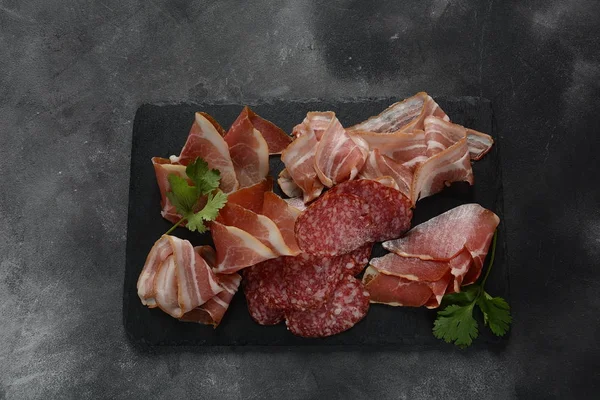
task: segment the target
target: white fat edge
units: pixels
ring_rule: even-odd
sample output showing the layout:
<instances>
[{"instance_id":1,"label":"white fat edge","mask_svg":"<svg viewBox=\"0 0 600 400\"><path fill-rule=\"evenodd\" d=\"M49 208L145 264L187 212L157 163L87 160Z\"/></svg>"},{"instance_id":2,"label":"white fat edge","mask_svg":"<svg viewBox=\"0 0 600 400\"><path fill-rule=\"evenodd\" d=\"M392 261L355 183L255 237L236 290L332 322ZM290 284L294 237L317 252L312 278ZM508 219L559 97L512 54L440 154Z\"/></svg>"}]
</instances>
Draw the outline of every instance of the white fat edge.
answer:
<instances>
[{"instance_id":1,"label":"white fat edge","mask_svg":"<svg viewBox=\"0 0 600 400\"><path fill-rule=\"evenodd\" d=\"M171 163L178 163L180 159L180 157L178 156L173 155L169 156L169 159Z\"/></svg>"},{"instance_id":2,"label":"white fat edge","mask_svg":"<svg viewBox=\"0 0 600 400\"><path fill-rule=\"evenodd\" d=\"M163 168L170 173L174 173L182 177L186 177L186 166L182 165L164 164L160 164L162 168ZM173 157L175 156L170 156Z\"/></svg>"},{"instance_id":3,"label":"white fat edge","mask_svg":"<svg viewBox=\"0 0 600 400\"><path fill-rule=\"evenodd\" d=\"M442 150L446 150L444 149L448 148L438 141L430 140L427 145L427 149L432 149L437 148Z\"/></svg>"},{"instance_id":4,"label":"white fat edge","mask_svg":"<svg viewBox=\"0 0 600 400\"><path fill-rule=\"evenodd\" d=\"M156 299L157 304L160 309L173 317L178 318L184 314L177 301L177 293L174 297L177 304L175 307L172 303L173 299L169 299L169 295L173 296L171 292L173 289L178 290L178 285L176 284L177 276L176 271L175 256L171 254L162 265L157 275L155 283Z\"/></svg>"},{"instance_id":5,"label":"white fat edge","mask_svg":"<svg viewBox=\"0 0 600 400\"><path fill-rule=\"evenodd\" d=\"M220 298L216 296L211 299L212 300L222 307L224 308L228 308L229 304L220 299Z\"/></svg>"},{"instance_id":6,"label":"white fat edge","mask_svg":"<svg viewBox=\"0 0 600 400\"><path fill-rule=\"evenodd\" d=\"M263 178L267 176L269 172L269 152L268 145L261 132L256 129L253 129L253 134L256 139L258 143L258 148L256 153L263 157L259 157L259 175Z\"/></svg>"},{"instance_id":7,"label":"white fat edge","mask_svg":"<svg viewBox=\"0 0 600 400\"><path fill-rule=\"evenodd\" d=\"M148 305L150 307L156 307L154 298L143 298L147 295L146 288L149 279L155 279L156 274L159 267L155 268L151 271L150 270L155 264L157 262L157 258L160 257L162 248L165 244L164 241L168 241L168 239L162 236L161 239L157 240L150 251L150 252L138 279L137 283L138 295L144 305Z\"/></svg>"},{"instance_id":8,"label":"white fat edge","mask_svg":"<svg viewBox=\"0 0 600 400\"><path fill-rule=\"evenodd\" d=\"M373 304L382 304L395 307L400 307L404 306L404 305L398 302L380 302L372 300L368 300Z\"/></svg>"},{"instance_id":9,"label":"white fat edge","mask_svg":"<svg viewBox=\"0 0 600 400\"><path fill-rule=\"evenodd\" d=\"M211 142L218 150L221 154L225 155L229 155L229 148L227 144L223 138L212 124L212 123L205 118L202 114L196 112L195 117L195 122L199 125L200 129L203 134L202 136Z\"/></svg>"},{"instance_id":10,"label":"white fat edge","mask_svg":"<svg viewBox=\"0 0 600 400\"><path fill-rule=\"evenodd\" d=\"M269 218L263 215L258 214L257 217L260 224L266 228L269 232L268 239L272 247L272 250L276 252L280 255L294 255L294 254L285 242L280 230L274 222Z\"/></svg>"}]
</instances>

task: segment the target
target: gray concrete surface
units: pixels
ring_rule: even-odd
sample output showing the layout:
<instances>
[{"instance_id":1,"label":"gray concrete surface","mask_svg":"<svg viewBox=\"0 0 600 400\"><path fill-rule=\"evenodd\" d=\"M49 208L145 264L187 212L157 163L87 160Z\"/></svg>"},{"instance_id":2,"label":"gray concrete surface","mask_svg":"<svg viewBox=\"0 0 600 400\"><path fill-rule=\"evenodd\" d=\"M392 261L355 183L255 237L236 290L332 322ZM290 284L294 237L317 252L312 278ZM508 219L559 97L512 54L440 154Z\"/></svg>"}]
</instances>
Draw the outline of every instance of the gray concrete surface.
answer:
<instances>
[{"instance_id":1,"label":"gray concrete surface","mask_svg":"<svg viewBox=\"0 0 600 400\"><path fill-rule=\"evenodd\" d=\"M499 1L438 0L395 2L322 1L190 2L181 0L115 1L0 0L0 253L0 398L173 398L178 397L229 398L373 398L388 399L470 398L479 399L592 397L599 389L598 310L600 238L599 190L597 186L600 89L600 6L595 0ZM515 321L507 349L499 351L411 348L308 352L229 349L144 353L132 349L124 335L121 312L132 118L138 105L148 102L223 101L242 103L258 99L337 98L409 95L423 89L434 95L476 95L491 99L495 108L504 165L506 218L520 230L509 235L512 302Z\"/></svg>"}]
</instances>

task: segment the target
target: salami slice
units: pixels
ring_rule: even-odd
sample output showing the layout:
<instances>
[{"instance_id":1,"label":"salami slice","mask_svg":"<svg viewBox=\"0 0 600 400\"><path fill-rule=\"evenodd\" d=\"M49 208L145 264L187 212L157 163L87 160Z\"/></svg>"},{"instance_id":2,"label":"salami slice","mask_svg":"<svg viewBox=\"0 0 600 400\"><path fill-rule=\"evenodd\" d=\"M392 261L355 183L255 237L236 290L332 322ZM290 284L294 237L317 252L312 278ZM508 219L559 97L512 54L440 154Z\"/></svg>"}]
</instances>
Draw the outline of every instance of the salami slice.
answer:
<instances>
[{"instance_id":1,"label":"salami slice","mask_svg":"<svg viewBox=\"0 0 600 400\"><path fill-rule=\"evenodd\" d=\"M343 264L343 272L352 276L356 276L362 272L368 263L373 247L373 243L368 243L349 253L339 256L340 260L339 262Z\"/></svg>"},{"instance_id":2,"label":"salami slice","mask_svg":"<svg viewBox=\"0 0 600 400\"><path fill-rule=\"evenodd\" d=\"M266 261L245 269L243 272L244 280L244 292L249 312L251 316L258 324L265 325L275 325L283 321L283 311L276 307L271 306L265 301L265 297L274 296L278 298L279 294L283 293L283 287L277 284L282 283L279 278L283 263L282 257Z\"/></svg>"},{"instance_id":3,"label":"salami slice","mask_svg":"<svg viewBox=\"0 0 600 400\"><path fill-rule=\"evenodd\" d=\"M289 309L294 310L304 310L317 308L321 306L331 294L334 290L341 276L344 266L343 256L333 257L328 257L314 256L303 253L296 257L287 257L285 261L285 268L286 295L289 300Z\"/></svg>"},{"instance_id":4,"label":"salami slice","mask_svg":"<svg viewBox=\"0 0 600 400\"><path fill-rule=\"evenodd\" d=\"M366 201L369 209L369 214L372 219L372 223L370 231L370 241L382 241L399 237L409 229L412 217L411 200L399 191L380 182L367 179L360 179L341 183L330 190L330 195L337 193L346 193L354 195Z\"/></svg>"},{"instance_id":5,"label":"salami slice","mask_svg":"<svg viewBox=\"0 0 600 400\"><path fill-rule=\"evenodd\" d=\"M300 311L294 311L286 313L286 324L288 328L293 334L304 337L326 337L340 333L349 329L361 320L367 313L369 306L369 294L365 289L361 282L349 275L345 275L339 282L330 298L319 308L314 310Z\"/></svg>"},{"instance_id":6,"label":"salami slice","mask_svg":"<svg viewBox=\"0 0 600 400\"><path fill-rule=\"evenodd\" d=\"M352 194L344 193L327 194L313 203L298 217L295 227L296 238L300 248L307 253L315 255L328 256L334 256L347 253L358 248L371 241L371 226L372 222L369 212L370 208L366 201Z\"/></svg>"}]
</instances>

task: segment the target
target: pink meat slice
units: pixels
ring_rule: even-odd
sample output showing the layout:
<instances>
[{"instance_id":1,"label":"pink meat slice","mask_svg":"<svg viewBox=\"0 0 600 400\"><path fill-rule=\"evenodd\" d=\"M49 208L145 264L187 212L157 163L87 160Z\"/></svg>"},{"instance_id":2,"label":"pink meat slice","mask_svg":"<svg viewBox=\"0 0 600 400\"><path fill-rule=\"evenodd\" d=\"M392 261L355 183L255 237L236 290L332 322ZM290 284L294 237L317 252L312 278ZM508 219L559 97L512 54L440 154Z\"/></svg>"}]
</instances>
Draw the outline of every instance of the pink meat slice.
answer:
<instances>
[{"instance_id":1,"label":"pink meat slice","mask_svg":"<svg viewBox=\"0 0 600 400\"><path fill-rule=\"evenodd\" d=\"M387 176L393 179L396 184L398 190L407 197L410 198L410 190L412 183L413 174L409 168L385 155L378 149L373 149L370 153L362 169L359 173L358 178L376 180Z\"/></svg>"},{"instance_id":2,"label":"pink meat slice","mask_svg":"<svg viewBox=\"0 0 600 400\"><path fill-rule=\"evenodd\" d=\"M367 228L365 228L368 233L369 239L367 242L373 242L387 240L393 238L397 238L409 229L412 217L412 205L409 199L400 192L381 183L373 180L362 179L360 180L348 181L337 185L328 192L328 196L336 194L348 194L355 195L366 202L368 209L368 213L372 220L372 224Z\"/></svg>"},{"instance_id":3,"label":"pink meat slice","mask_svg":"<svg viewBox=\"0 0 600 400\"><path fill-rule=\"evenodd\" d=\"M273 192L265 192L264 195L262 214L267 217L275 223L279 230L291 255L296 255L300 253L300 250L297 243L294 230L296 220L300 214L300 210L291 206L284 200Z\"/></svg>"},{"instance_id":4,"label":"pink meat slice","mask_svg":"<svg viewBox=\"0 0 600 400\"><path fill-rule=\"evenodd\" d=\"M267 143L261 133L253 125L244 109L234 122L224 138L228 145L231 158L240 187L248 187L260 182L268 176L269 168L269 149Z\"/></svg>"},{"instance_id":5,"label":"pink meat slice","mask_svg":"<svg viewBox=\"0 0 600 400\"><path fill-rule=\"evenodd\" d=\"M367 314L369 307L369 294L360 281L349 275L345 275L338 283L332 295L317 309L302 311L288 311L285 315L287 328L294 334L303 337L325 337L337 334L347 330L354 326Z\"/></svg>"},{"instance_id":6,"label":"pink meat slice","mask_svg":"<svg viewBox=\"0 0 600 400\"><path fill-rule=\"evenodd\" d=\"M256 213L261 213L263 208L263 195L267 192L272 192L273 188L273 181L271 177L267 177L266 179L249 187L243 188L229 194L227 200L227 204L236 204L240 206Z\"/></svg>"},{"instance_id":7,"label":"pink meat slice","mask_svg":"<svg viewBox=\"0 0 600 400\"><path fill-rule=\"evenodd\" d=\"M313 203L296 219L295 231L296 237L300 249L309 254L325 256L334 256L347 253L360 247L372 241L372 220L368 203L361 198L352 194L342 193L333 193L324 196Z\"/></svg>"},{"instance_id":8,"label":"pink meat slice","mask_svg":"<svg viewBox=\"0 0 600 400\"><path fill-rule=\"evenodd\" d=\"M280 154L289 144L293 139L283 131L283 130L273 123L259 116L246 105L237 119L248 119L254 128L260 132L268 146L269 154Z\"/></svg>"},{"instance_id":9,"label":"pink meat slice","mask_svg":"<svg viewBox=\"0 0 600 400\"><path fill-rule=\"evenodd\" d=\"M499 219L497 215L477 204L463 204L416 226L401 238L384 242L383 247L390 251L402 256L411 257L416 257L426 260L435 260L448 261L460 253L464 248L468 249L473 259L481 260L481 265L485 258L495 230L499 223Z\"/></svg>"},{"instance_id":10,"label":"pink meat slice","mask_svg":"<svg viewBox=\"0 0 600 400\"><path fill-rule=\"evenodd\" d=\"M391 275L413 281L426 281L430 282L439 280L449 272L451 268L448 261L438 261L424 260L414 257L403 257L393 253L389 253L379 258L373 258L370 262L371 267L375 269L379 272L387 275Z\"/></svg>"},{"instance_id":11,"label":"pink meat slice","mask_svg":"<svg viewBox=\"0 0 600 400\"><path fill-rule=\"evenodd\" d=\"M153 156L152 161L161 197L161 216L173 223L177 223L181 219L181 215L178 214L175 207L170 202L167 196L167 192L171 190L168 178L169 174L174 174L180 177L187 179L186 171L186 167L182 165L172 165L168 159Z\"/></svg>"},{"instance_id":12,"label":"pink meat slice","mask_svg":"<svg viewBox=\"0 0 600 400\"><path fill-rule=\"evenodd\" d=\"M424 119L424 127L427 144L427 155L432 156L444 150L465 137L467 138L467 143L471 160L479 160L490 150L494 142L491 136L450 122L441 118L430 116Z\"/></svg>"}]
</instances>

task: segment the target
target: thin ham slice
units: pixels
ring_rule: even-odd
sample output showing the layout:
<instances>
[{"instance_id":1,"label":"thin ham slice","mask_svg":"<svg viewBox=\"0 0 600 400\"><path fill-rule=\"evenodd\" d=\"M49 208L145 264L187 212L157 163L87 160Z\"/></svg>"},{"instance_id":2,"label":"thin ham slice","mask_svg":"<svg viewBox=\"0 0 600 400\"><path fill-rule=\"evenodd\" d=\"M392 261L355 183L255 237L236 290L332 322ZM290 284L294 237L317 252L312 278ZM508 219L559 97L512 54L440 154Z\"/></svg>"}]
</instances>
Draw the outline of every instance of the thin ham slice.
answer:
<instances>
[{"instance_id":1,"label":"thin ham slice","mask_svg":"<svg viewBox=\"0 0 600 400\"><path fill-rule=\"evenodd\" d=\"M420 199L430 196L439 192L445 187L454 182L465 181L472 185L474 181L467 142L467 138L463 138L446 149L427 159L427 161L417 167L414 174L411 190L411 201L415 204Z\"/></svg>"},{"instance_id":2,"label":"thin ham slice","mask_svg":"<svg viewBox=\"0 0 600 400\"><path fill-rule=\"evenodd\" d=\"M319 127L314 129L315 135L322 130L316 152L315 157L315 170L319 179L325 186L330 187L338 183L354 179L364 164L367 154L368 149L358 144L351 136L347 134L343 127L333 112L324 112L319 114Z\"/></svg>"},{"instance_id":3,"label":"thin ham slice","mask_svg":"<svg viewBox=\"0 0 600 400\"><path fill-rule=\"evenodd\" d=\"M219 285L216 277L208 265L194 250L189 241L180 239L173 236L164 235L155 243L148 256L137 283L138 293L142 303L152 308L158 306L173 317L179 318L185 313L205 303L224 289Z\"/></svg>"},{"instance_id":4,"label":"thin ham slice","mask_svg":"<svg viewBox=\"0 0 600 400\"><path fill-rule=\"evenodd\" d=\"M161 197L161 216L173 223L177 223L181 219L181 215L178 214L175 207L170 202L166 194L171 190L168 178L169 174L174 174L183 178L187 179L186 171L186 167L182 165L172 165L168 159L153 156L152 161Z\"/></svg>"},{"instance_id":5,"label":"thin ham slice","mask_svg":"<svg viewBox=\"0 0 600 400\"><path fill-rule=\"evenodd\" d=\"M426 281L430 282L439 280L449 272L450 268L449 262L443 261L422 260L415 257L403 257L393 253L389 253L381 257L370 260L370 266L383 274L396 276L407 280L416 281Z\"/></svg>"},{"instance_id":6,"label":"thin ham slice","mask_svg":"<svg viewBox=\"0 0 600 400\"><path fill-rule=\"evenodd\" d=\"M424 126L427 145L427 156L430 157L446 149L466 136L467 143L471 160L479 160L490 150L494 142L491 136L450 122L434 116L430 116L424 119Z\"/></svg>"},{"instance_id":7,"label":"thin ham slice","mask_svg":"<svg viewBox=\"0 0 600 400\"><path fill-rule=\"evenodd\" d=\"M279 174L277 181L282 191L289 197L294 198L301 197L303 194L302 190L293 180L290 174L285 167Z\"/></svg>"},{"instance_id":8,"label":"thin ham slice","mask_svg":"<svg viewBox=\"0 0 600 400\"><path fill-rule=\"evenodd\" d=\"M263 208L263 196L265 192L272 192L273 188L273 181L271 177L267 177L267 178L256 184L249 187L243 188L235 192L228 195L227 204L236 204L256 213L261 213Z\"/></svg>"},{"instance_id":9,"label":"thin ham slice","mask_svg":"<svg viewBox=\"0 0 600 400\"><path fill-rule=\"evenodd\" d=\"M281 159L285 166L287 172L295 183L302 191L305 203L317 198L323 190L324 186L318 177L314 167L315 163L315 158L318 142L314 132L309 132L299 137L290 144L281 154Z\"/></svg>"},{"instance_id":10,"label":"thin ham slice","mask_svg":"<svg viewBox=\"0 0 600 400\"><path fill-rule=\"evenodd\" d=\"M224 138L228 145L231 158L240 187L249 187L265 179L269 171L269 149L267 143L260 132L255 128L248 116L247 109L245 108L234 122Z\"/></svg>"},{"instance_id":11,"label":"thin ham slice","mask_svg":"<svg viewBox=\"0 0 600 400\"><path fill-rule=\"evenodd\" d=\"M473 263L473 260L470 253L466 247L458 254L449 261L450 270L452 277L452 292L460 292L460 288L463 284L464 278L468 273Z\"/></svg>"},{"instance_id":12,"label":"thin ham slice","mask_svg":"<svg viewBox=\"0 0 600 400\"><path fill-rule=\"evenodd\" d=\"M298 253L288 247L277 225L268 217L261 215L235 204L226 204L220 211L216 221L227 226L239 228L251 235L273 251L276 255L294 255Z\"/></svg>"},{"instance_id":13,"label":"thin ham slice","mask_svg":"<svg viewBox=\"0 0 600 400\"><path fill-rule=\"evenodd\" d=\"M397 163L401 164L407 168L412 172L419 165L427 160L427 145L425 137L425 132L421 130L406 132L399 132L391 134L380 134L368 132L361 132L360 136L368 145L371 150L377 149L381 154L385 155L393 160Z\"/></svg>"},{"instance_id":14,"label":"thin ham slice","mask_svg":"<svg viewBox=\"0 0 600 400\"><path fill-rule=\"evenodd\" d=\"M276 253L252 235L239 228L224 225L214 220L211 224L211 232L217 255L215 272L225 274L230 274L263 261L277 257Z\"/></svg>"},{"instance_id":15,"label":"thin ham slice","mask_svg":"<svg viewBox=\"0 0 600 400\"><path fill-rule=\"evenodd\" d=\"M290 205L284 200L273 192L265 192L264 197L262 214L267 217L275 223L279 229L287 247L289 248L293 255L299 254L300 250L297 243L294 232L295 222L297 218L300 214L300 210Z\"/></svg>"},{"instance_id":16,"label":"thin ham slice","mask_svg":"<svg viewBox=\"0 0 600 400\"><path fill-rule=\"evenodd\" d=\"M234 296L238 290L242 279L240 275L236 273L234 274L217 274L219 285L225 289L202 305L184 314L179 320L189 322L194 322L213 326L215 328L220 324Z\"/></svg>"},{"instance_id":17,"label":"thin ham slice","mask_svg":"<svg viewBox=\"0 0 600 400\"><path fill-rule=\"evenodd\" d=\"M363 167L358 176L359 178L368 179L379 180L380 178L387 177L391 178L396 184L395 188L410 199L410 186L411 188L413 174L409 168L382 154L379 149L373 149L370 153Z\"/></svg>"},{"instance_id":18,"label":"thin ham slice","mask_svg":"<svg viewBox=\"0 0 600 400\"><path fill-rule=\"evenodd\" d=\"M205 112L197 112L210 122L221 136L224 137L227 133L225 129L209 114Z\"/></svg>"},{"instance_id":19,"label":"thin ham slice","mask_svg":"<svg viewBox=\"0 0 600 400\"><path fill-rule=\"evenodd\" d=\"M449 261L466 248L474 259L481 260L481 265L485 258L495 230L499 223L499 219L497 215L477 204L463 204L414 227L401 238L384 242L383 247L390 251L402 256L420 258L424 260L436 260Z\"/></svg>"},{"instance_id":20,"label":"thin ham slice","mask_svg":"<svg viewBox=\"0 0 600 400\"><path fill-rule=\"evenodd\" d=\"M292 135L297 138L306 135L312 136L314 135L317 141L320 141L322 136L331 124L331 115L327 112L308 112L305 118L302 123L297 125L293 128Z\"/></svg>"},{"instance_id":21,"label":"thin ham slice","mask_svg":"<svg viewBox=\"0 0 600 400\"><path fill-rule=\"evenodd\" d=\"M402 131L407 132L415 130L423 130L423 121L427 116L434 115L449 121L448 117L445 113L433 99L426 92L420 92L415 95L402 101L393 104L376 116L371 117L364 121L347 129L350 131L369 132L383 134L389 134Z\"/></svg>"},{"instance_id":22,"label":"thin ham slice","mask_svg":"<svg viewBox=\"0 0 600 400\"><path fill-rule=\"evenodd\" d=\"M269 154L280 154L289 144L293 139L280 128L271 122L259 116L246 105L237 119L244 118L249 120L255 129L257 129L262 135L268 146Z\"/></svg>"},{"instance_id":23,"label":"thin ham slice","mask_svg":"<svg viewBox=\"0 0 600 400\"><path fill-rule=\"evenodd\" d=\"M225 141L214 124L201 113L196 113L194 122L191 128L186 142L179 156L170 156L171 163L176 164L187 165L192 162L198 157L200 157L207 162L210 168L219 170L221 175L220 188L226 193L230 193L236 190L239 186L227 143Z\"/></svg>"}]
</instances>

